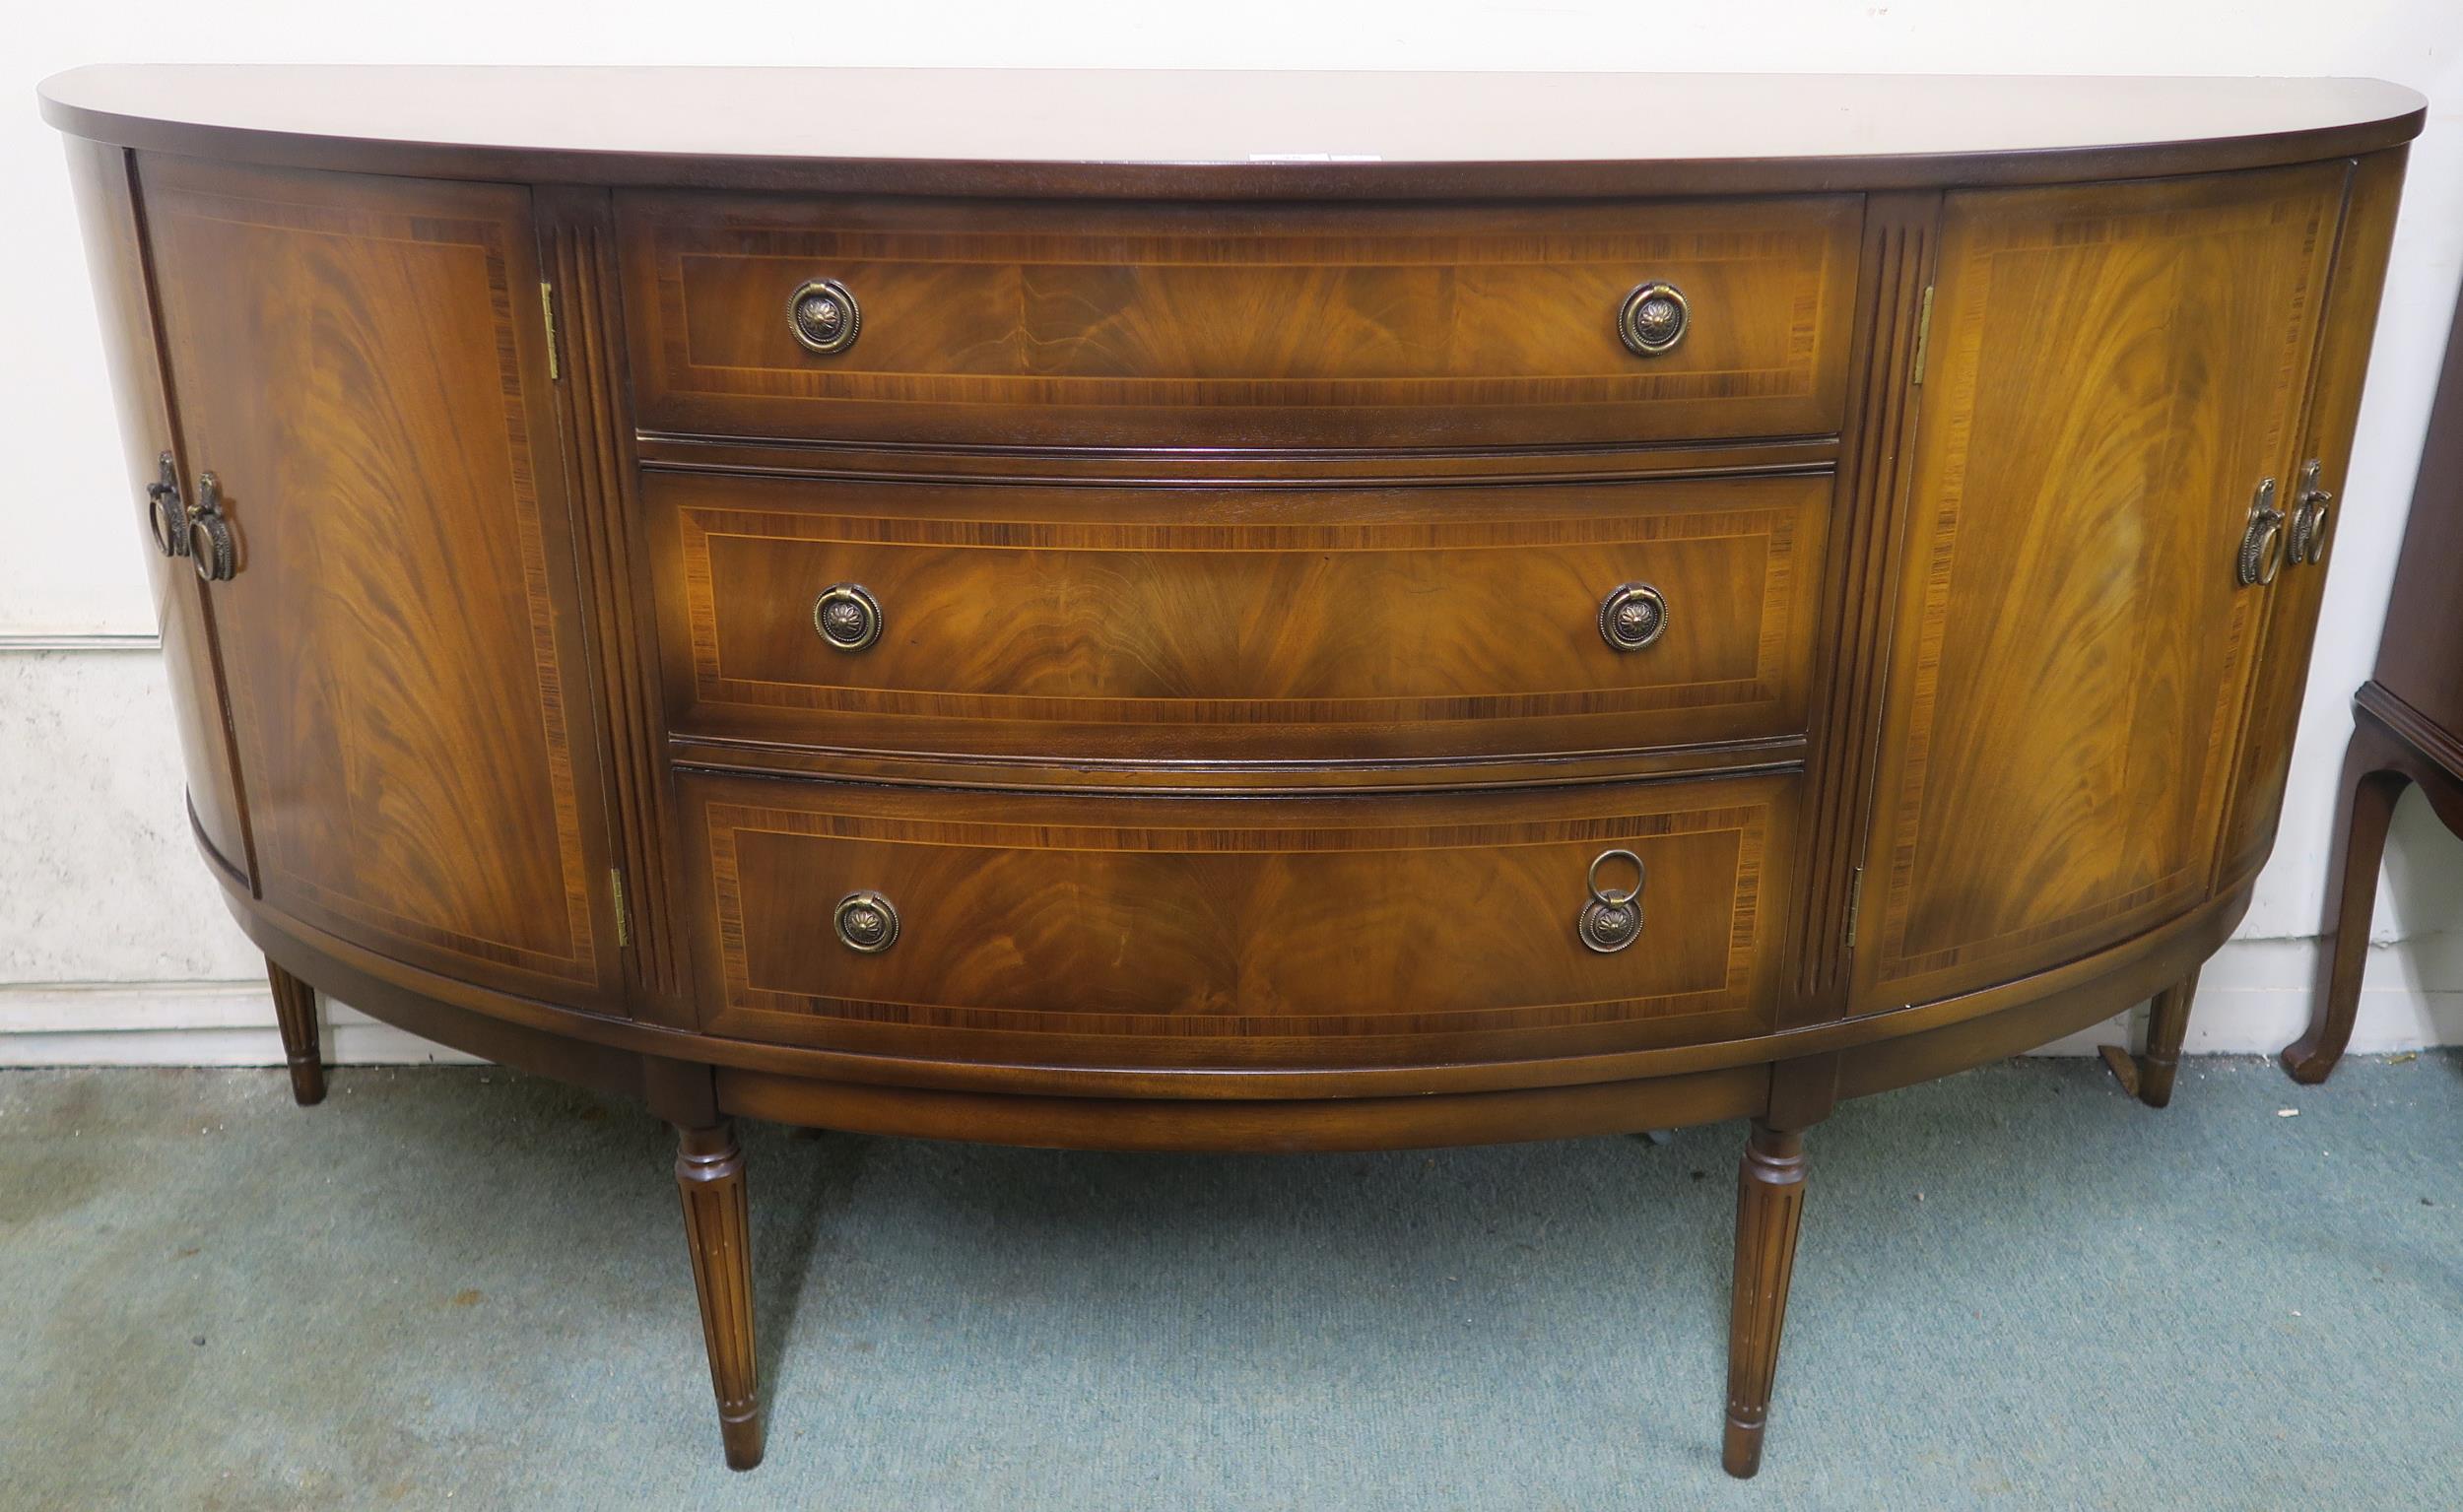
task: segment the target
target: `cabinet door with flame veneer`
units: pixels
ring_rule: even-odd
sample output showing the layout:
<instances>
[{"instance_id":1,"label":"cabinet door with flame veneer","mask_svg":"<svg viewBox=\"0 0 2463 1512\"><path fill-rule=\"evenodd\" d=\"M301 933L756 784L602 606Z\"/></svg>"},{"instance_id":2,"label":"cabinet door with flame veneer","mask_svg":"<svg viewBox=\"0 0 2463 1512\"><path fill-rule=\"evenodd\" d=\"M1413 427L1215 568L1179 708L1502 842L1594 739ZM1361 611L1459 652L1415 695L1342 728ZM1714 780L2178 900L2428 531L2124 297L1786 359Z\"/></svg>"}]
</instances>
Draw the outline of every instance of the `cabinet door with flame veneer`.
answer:
<instances>
[{"instance_id":1,"label":"cabinet door with flame veneer","mask_svg":"<svg viewBox=\"0 0 2463 1512\"><path fill-rule=\"evenodd\" d=\"M381 954L472 981L577 1006L614 1007L618 970L593 731L526 189L305 172L274 172L149 157L140 164L171 378L201 502L212 501L231 550L227 574L210 588L264 902L294 918Z\"/></svg>"},{"instance_id":2,"label":"cabinet door with flame veneer","mask_svg":"<svg viewBox=\"0 0 2463 1512\"><path fill-rule=\"evenodd\" d=\"M2340 162L2254 173L2122 184L1952 194L1946 209L1900 568L1900 590L1856 961L1858 1011L1939 999L2051 966L2130 937L2204 900L2211 888L2265 594L2240 580L2237 560L2264 479L2283 504L2349 169Z\"/></svg>"}]
</instances>

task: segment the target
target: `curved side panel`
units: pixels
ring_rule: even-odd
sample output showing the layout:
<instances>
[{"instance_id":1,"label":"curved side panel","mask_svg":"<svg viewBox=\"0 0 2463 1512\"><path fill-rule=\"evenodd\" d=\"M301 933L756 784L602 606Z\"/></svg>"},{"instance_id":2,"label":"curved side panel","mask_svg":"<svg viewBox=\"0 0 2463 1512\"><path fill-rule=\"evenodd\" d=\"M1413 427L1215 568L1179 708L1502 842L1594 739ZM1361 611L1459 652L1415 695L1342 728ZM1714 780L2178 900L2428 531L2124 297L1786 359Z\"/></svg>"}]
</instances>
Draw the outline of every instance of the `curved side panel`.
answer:
<instances>
[{"instance_id":1,"label":"curved side panel","mask_svg":"<svg viewBox=\"0 0 2463 1512\"><path fill-rule=\"evenodd\" d=\"M2236 582L2233 561L2263 480L2288 481L2349 164L2327 163L2256 173L2154 182L1952 194L1945 218L1901 569L1853 1007L1867 1013L1964 994L2123 941L2210 897L2267 597Z\"/></svg>"},{"instance_id":2,"label":"curved side panel","mask_svg":"<svg viewBox=\"0 0 2463 1512\"><path fill-rule=\"evenodd\" d=\"M261 896L286 911L379 952L468 980L588 1008L618 1005L620 970L607 887L607 836L561 450L554 419L526 189L248 170L184 160L142 159L139 167L171 386L203 508L207 479L236 548L232 572L209 586Z\"/></svg>"},{"instance_id":3,"label":"curved side panel","mask_svg":"<svg viewBox=\"0 0 2463 1512\"><path fill-rule=\"evenodd\" d=\"M1910 1085L2034 1049L2103 1020L2181 981L2223 944L2247 910L2251 888L2243 886L2183 921L2184 926L2020 984L1974 995L1974 1012L1918 1032L1851 1047L1839 1058L1838 1096L1858 1096ZM1956 1010L1962 1003L1935 1006Z\"/></svg>"},{"instance_id":4,"label":"curved side panel","mask_svg":"<svg viewBox=\"0 0 2463 1512\"><path fill-rule=\"evenodd\" d=\"M1581 1060L1293 1073L1117 1071L924 1062L744 1042L563 1009L422 973L279 915L233 890L225 894L244 932L282 968L374 1017L455 1048L622 1096L639 1097L660 1064L695 1063L717 1067L722 1101L733 1112L859 1132L1072 1148L1229 1150L1370 1149L1576 1137L1751 1115L1766 1107L1777 1062L1839 1053L1839 1095L1859 1095L1939 1077L2039 1045L2124 1010L2183 975L2228 938L2249 903L2245 887L2100 955L1961 999L1756 1038Z\"/></svg>"},{"instance_id":5,"label":"curved side panel","mask_svg":"<svg viewBox=\"0 0 2463 1512\"><path fill-rule=\"evenodd\" d=\"M156 344L152 290L126 152L71 138L68 158L130 474L131 491L149 546L147 560L175 721L185 763L192 822L209 859L246 886L253 886L253 867L217 671L211 607L187 558L166 554L152 520L174 518L180 497L193 495L193 473L180 465L178 436L170 415ZM178 791L177 774L165 772L161 788L166 801ZM159 501L148 492L167 487L173 492Z\"/></svg>"}]
</instances>

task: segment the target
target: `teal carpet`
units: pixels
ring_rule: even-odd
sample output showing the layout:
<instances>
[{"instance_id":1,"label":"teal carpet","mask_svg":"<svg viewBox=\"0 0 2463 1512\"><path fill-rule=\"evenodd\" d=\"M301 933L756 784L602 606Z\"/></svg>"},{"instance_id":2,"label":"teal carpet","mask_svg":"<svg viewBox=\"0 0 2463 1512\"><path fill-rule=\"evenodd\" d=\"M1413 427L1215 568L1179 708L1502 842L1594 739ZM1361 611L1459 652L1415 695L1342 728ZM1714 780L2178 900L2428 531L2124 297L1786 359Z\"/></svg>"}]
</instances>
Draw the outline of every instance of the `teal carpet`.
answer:
<instances>
[{"instance_id":1,"label":"teal carpet","mask_svg":"<svg viewBox=\"0 0 2463 1512\"><path fill-rule=\"evenodd\" d=\"M1717 1470L1736 1125L1682 1132L1664 1147L1628 1139L1373 1156L1114 1157L750 1130L769 1460L750 1476L723 1471L662 1131L638 1111L499 1070L341 1071L323 1108L293 1108L280 1072L0 1072L0 1508L393 1508L1316 1509L1327 1512L1747 1507L2452 1508L2463 1505L2463 1058L2352 1062L2324 1088L2300 1088L2249 1059L2188 1062L2169 1111L2137 1107L2090 1061L2016 1062L1844 1107L1810 1139L1811 1187L1764 1474L1740 1485Z\"/></svg>"}]
</instances>

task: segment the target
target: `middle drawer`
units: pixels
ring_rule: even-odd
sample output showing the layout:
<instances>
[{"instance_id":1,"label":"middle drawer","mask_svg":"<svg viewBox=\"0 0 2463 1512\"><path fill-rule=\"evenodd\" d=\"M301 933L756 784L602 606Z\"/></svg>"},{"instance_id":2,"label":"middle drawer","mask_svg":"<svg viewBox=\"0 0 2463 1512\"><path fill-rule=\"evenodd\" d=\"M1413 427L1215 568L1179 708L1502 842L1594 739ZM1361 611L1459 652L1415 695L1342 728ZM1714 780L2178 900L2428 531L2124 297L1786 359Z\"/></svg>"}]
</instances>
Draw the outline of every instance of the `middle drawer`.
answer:
<instances>
[{"instance_id":1,"label":"middle drawer","mask_svg":"<svg viewBox=\"0 0 2463 1512\"><path fill-rule=\"evenodd\" d=\"M984 486L650 473L643 488L652 525L670 730L678 735L854 752L1096 761L1389 761L1606 753L1794 736L1804 729L1832 482L1828 474L1631 482L1381 489Z\"/></svg>"}]
</instances>

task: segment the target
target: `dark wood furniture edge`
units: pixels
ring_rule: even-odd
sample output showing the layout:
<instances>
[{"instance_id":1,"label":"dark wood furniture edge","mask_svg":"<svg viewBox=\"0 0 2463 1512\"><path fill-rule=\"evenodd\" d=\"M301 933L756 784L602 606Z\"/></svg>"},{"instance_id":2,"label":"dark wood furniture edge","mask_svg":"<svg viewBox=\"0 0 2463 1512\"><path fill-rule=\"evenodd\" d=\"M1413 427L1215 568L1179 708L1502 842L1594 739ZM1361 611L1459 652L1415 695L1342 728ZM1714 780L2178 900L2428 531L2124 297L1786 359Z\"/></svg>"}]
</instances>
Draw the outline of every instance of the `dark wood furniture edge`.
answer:
<instances>
[{"instance_id":1,"label":"dark wood furniture edge","mask_svg":"<svg viewBox=\"0 0 2463 1512\"><path fill-rule=\"evenodd\" d=\"M2340 775L2310 1022L2300 1037L2281 1052L2278 1059L2295 1081L2310 1085L2326 1081L2348 1047L2357 1018L2379 870L2393 809L2406 787L2418 786L2447 829L2463 837L2463 742L2374 678L2358 689L2353 701L2355 727Z\"/></svg>"},{"instance_id":2,"label":"dark wood furniture edge","mask_svg":"<svg viewBox=\"0 0 2463 1512\"><path fill-rule=\"evenodd\" d=\"M1782 1014L1781 1028L1824 1021L1845 1013L1852 984L1853 925L1882 731L1882 718L1897 581L1893 546L1912 472L1905 462L1915 431L1919 398L1911 378L1929 303L1942 205L1939 193L1880 195L1868 202L1862 260L1866 270L1855 322L1858 346L1850 357L1851 393L1831 504L1837 540L1819 623L1826 641L1844 650L1823 662L1809 720L1809 834L1804 845L1799 916L1806 936L1790 945L1801 964L1793 1000Z\"/></svg>"},{"instance_id":3,"label":"dark wood furniture edge","mask_svg":"<svg viewBox=\"0 0 2463 1512\"><path fill-rule=\"evenodd\" d=\"M591 644L602 756L609 772L608 803L617 902L637 1014L661 1021L687 1025L685 943L675 924L678 913L668 853L672 831L660 743L655 639L639 613L650 592L646 540L623 350L624 335L613 287L612 213L605 191L548 189L533 191L541 272L556 302L553 339L560 348L552 382L570 481L571 521L585 608L584 638Z\"/></svg>"},{"instance_id":4,"label":"dark wood furniture edge","mask_svg":"<svg viewBox=\"0 0 2463 1512\"><path fill-rule=\"evenodd\" d=\"M2463 737L2436 724L2384 684L2372 679L2357 690L2352 702L2356 717L2370 719L2456 781L2463 782Z\"/></svg>"},{"instance_id":5,"label":"dark wood furniture edge","mask_svg":"<svg viewBox=\"0 0 2463 1512\"><path fill-rule=\"evenodd\" d=\"M1290 449L1078 447L939 442L840 441L690 434L643 429L633 433L636 454L649 472L789 477L847 482L962 483L991 478L1005 483L1045 486L1303 491L1341 487L1446 489L1819 473L1836 466L1842 442L1835 433L1708 441L1670 441L1546 446L1294 448Z\"/></svg>"},{"instance_id":6,"label":"dark wood furniture edge","mask_svg":"<svg viewBox=\"0 0 2463 1512\"><path fill-rule=\"evenodd\" d=\"M1205 1130L1243 1127L1270 1108L1291 1119L1310 1104L1383 1098L1395 1133L1439 1127L1446 1104L1474 1124L1499 1095L1521 1098L1525 1139L1609 1129L1600 1098L1621 1096L1631 1130L1735 1116L1761 1106L1774 1065L1835 1056L1840 1097L1888 1089L2034 1047L2107 1018L2183 978L2221 945L2245 911L2252 888L2246 884L2153 931L2058 968L1964 997L1747 1039L1567 1060L1298 1072L1115 1070L912 1061L736 1040L566 1009L445 981L327 936L227 888L226 899L242 929L279 968L373 1017L457 1049L620 1095L643 1097L644 1064L713 1068L733 1110L786 1116L806 1085L823 1126L864 1131L853 1115L872 1109L885 1121L867 1132L924 1133L920 1119L934 1110L955 1120L946 1137L999 1140L987 1128L1032 1104L1136 1110L1149 1128L1178 1117L1193 1145L1143 1144L1124 1148L1220 1148ZM1716 1085L1753 1087L1743 1104L1694 1120L1671 1116ZM1662 1108L1652 1085L1685 1079ZM1541 1116L1555 1111L1569 1121L1562 1128Z\"/></svg>"},{"instance_id":7,"label":"dark wood furniture edge","mask_svg":"<svg viewBox=\"0 0 2463 1512\"><path fill-rule=\"evenodd\" d=\"M261 165L510 182L949 196L1244 200L1647 197L1881 190L1961 185L2007 185L2164 176L2289 164L2363 153L2413 140L2426 124L2426 106L2372 121L2223 139L2025 151L1793 159L1759 158L1582 162L1149 164L761 157L514 148L357 138L151 119L70 104L44 96L42 119L65 133L133 149Z\"/></svg>"},{"instance_id":8,"label":"dark wood furniture edge","mask_svg":"<svg viewBox=\"0 0 2463 1512\"><path fill-rule=\"evenodd\" d=\"M1809 742L1800 736L1551 755L1429 759L1159 761L1036 756L984 756L848 749L715 735L669 736L671 769L676 772L857 781L868 785L1197 798L1231 793L1248 797L1336 797L1360 794L1456 793L1471 789L1726 779L1797 772L1803 768Z\"/></svg>"}]
</instances>

